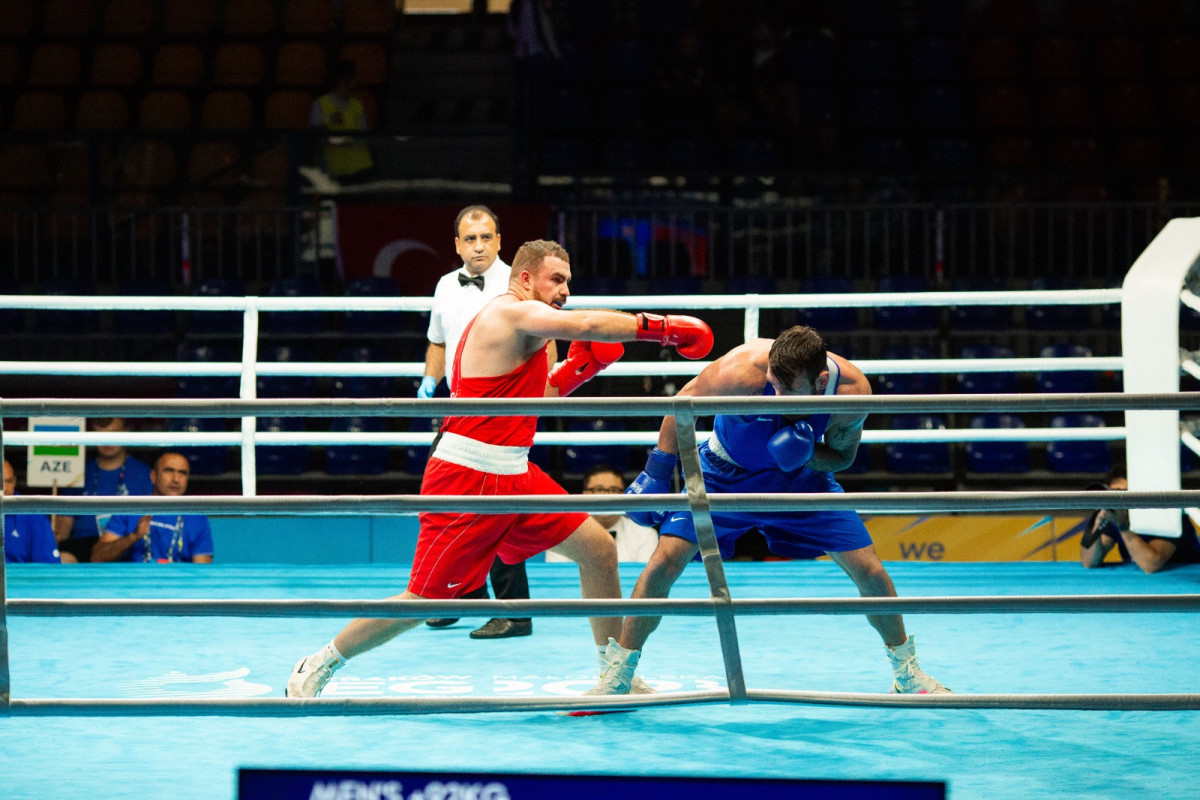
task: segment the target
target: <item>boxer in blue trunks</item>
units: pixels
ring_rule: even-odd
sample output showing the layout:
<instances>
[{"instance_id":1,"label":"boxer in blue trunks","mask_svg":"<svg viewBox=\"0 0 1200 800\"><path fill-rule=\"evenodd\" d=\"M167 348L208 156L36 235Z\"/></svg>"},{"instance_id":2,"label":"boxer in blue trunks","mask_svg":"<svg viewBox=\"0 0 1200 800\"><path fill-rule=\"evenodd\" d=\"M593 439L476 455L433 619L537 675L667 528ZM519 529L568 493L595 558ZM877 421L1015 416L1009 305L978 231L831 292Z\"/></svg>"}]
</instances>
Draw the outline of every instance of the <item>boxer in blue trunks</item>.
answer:
<instances>
[{"instance_id":1,"label":"boxer in blue trunks","mask_svg":"<svg viewBox=\"0 0 1200 800\"><path fill-rule=\"evenodd\" d=\"M711 437L699 449L706 489L714 493L813 493L842 492L833 474L854 462L866 413L822 414L803 416L768 414L716 416ZM683 396L756 396L867 395L872 392L866 376L849 360L827 351L823 338L812 328L797 325L773 340L759 339L737 347L705 368L678 393ZM774 554L792 558L812 558L825 553L851 577L863 597L894 597L897 593L857 512L828 510L807 512L731 512L711 514L723 558L731 555L738 536L759 529ZM630 512L629 517L640 524L660 526L660 542L638 581L631 598L663 598L699 549L690 512ZM882 638L893 669L893 693L949 693L947 688L920 669L913 638L907 635L899 614L873 614L866 617ZM610 640L605 656L608 667L590 694L627 694L644 644L662 618L626 616L619 641ZM667 494L679 459L674 417L662 421L657 447L651 452L645 470L630 487L628 493Z\"/></svg>"}]
</instances>

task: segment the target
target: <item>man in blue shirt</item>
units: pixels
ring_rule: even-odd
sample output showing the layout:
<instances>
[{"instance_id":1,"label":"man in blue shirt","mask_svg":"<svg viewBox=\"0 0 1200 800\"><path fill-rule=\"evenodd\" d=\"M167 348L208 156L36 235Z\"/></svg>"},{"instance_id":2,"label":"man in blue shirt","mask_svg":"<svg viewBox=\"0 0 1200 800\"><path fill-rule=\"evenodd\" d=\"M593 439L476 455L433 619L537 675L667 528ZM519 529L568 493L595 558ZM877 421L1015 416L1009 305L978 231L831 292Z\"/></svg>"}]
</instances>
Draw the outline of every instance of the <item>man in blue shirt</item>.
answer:
<instances>
[{"instance_id":1,"label":"man in blue shirt","mask_svg":"<svg viewBox=\"0 0 1200 800\"><path fill-rule=\"evenodd\" d=\"M86 464L83 489L64 490L62 494L94 496L147 496L153 493L149 467L143 462L127 453L125 447L120 445L100 445L95 448L96 456ZM81 515L77 516L58 516L54 518L54 533L61 549L69 561L86 562L92 560L92 549L109 521L109 515ZM89 420L89 430L104 432L119 432L125 430L125 421L119 417Z\"/></svg>"},{"instance_id":2,"label":"man in blue shirt","mask_svg":"<svg viewBox=\"0 0 1200 800\"><path fill-rule=\"evenodd\" d=\"M5 562L10 563L60 563L60 556L48 518L44 515L34 514L6 514L4 518L4 534ZM17 495L15 471L6 459L3 464L3 490L5 495L12 496Z\"/></svg>"},{"instance_id":3,"label":"man in blue shirt","mask_svg":"<svg viewBox=\"0 0 1200 800\"><path fill-rule=\"evenodd\" d=\"M128 561L148 563L190 562L197 563L213 563L213 546L210 526L206 516L166 513L151 515L113 515L92 551L92 562ZM187 458L177 452L166 452L158 458L150 474L155 496L182 496L186 491L190 472Z\"/></svg>"}]
</instances>

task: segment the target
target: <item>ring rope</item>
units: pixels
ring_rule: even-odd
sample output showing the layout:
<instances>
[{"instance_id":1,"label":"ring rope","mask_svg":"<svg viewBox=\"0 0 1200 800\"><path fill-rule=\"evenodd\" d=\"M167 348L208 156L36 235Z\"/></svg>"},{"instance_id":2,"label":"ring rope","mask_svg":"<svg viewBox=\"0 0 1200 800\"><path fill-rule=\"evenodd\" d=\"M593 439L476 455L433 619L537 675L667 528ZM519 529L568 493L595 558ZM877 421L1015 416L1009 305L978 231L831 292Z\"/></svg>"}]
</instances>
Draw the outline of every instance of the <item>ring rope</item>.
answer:
<instances>
[{"instance_id":1,"label":"ring rope","mask_svg":"<svg viewBox=\"0 0 1200 800\"><path fill-rule=\"evenodd\" d=\"M473 513L667 511L691 510L688 496L680 494L604 495L528 495L517 497L406 495L181 496L115 497L23 495L0 497L0 511L16 514L136 514L152 509L154 513L261 515L295 515L299 514L403 516L425 511ZM771 511L857 510L878 513L910 513L914 512L1092 510L1098 507L1140 509L1186 508L1200 505L1200 490L1150 491L1012 491L802 493L723 493L706 497L711 510L718 512Z\"/></svg>"},{"instance_id":2,"label":"ring rope","mask_svg":"<svg viewBox=\"0 0 1200 800\"><path fill-rule=\"evenodd\" d=\"M634 599L422 600L302 600L63 599L59 598L9 599L8 605L11 616L36 617L75 617L116 616L321 618L350 616L384 618L434 618L440 616L496 616L578 617L615 615L649 617L662 615L708 617L724 605L734 614L747 616L789 614L812 615L917 614L948 614L961 615L1027 613L1171 613L1200 611L1200 594L1173 595L983 596L810 598L693 599L673 598Z\"/></svg>"},{"instance_id":3,"label":"ring rope","mask_svg":"<svg viewBox=\"0 0 1200 800\"><path fill-rule=\"evenodd\" d=\"M632 417L672 415L679 397L624 398L450 399L431 401L408 398L359 399L209 399L147 400L113 399L87 400L41 398L0 400L0 415L11 417L48 416L95 416L100 413L124 417L202 417L299 416L332 417L351 415L413 417L467 415L519 416L548 413L571 417L615 416ZM1001 410L1025 412L1155 410L1200 410L1200 392L1148 393L1108 393L1040 394L856 395L761 397L683 397L695 415L775 413L795 414L829 412L833 413L990 412Z\"/></svg>"}]
</instances>

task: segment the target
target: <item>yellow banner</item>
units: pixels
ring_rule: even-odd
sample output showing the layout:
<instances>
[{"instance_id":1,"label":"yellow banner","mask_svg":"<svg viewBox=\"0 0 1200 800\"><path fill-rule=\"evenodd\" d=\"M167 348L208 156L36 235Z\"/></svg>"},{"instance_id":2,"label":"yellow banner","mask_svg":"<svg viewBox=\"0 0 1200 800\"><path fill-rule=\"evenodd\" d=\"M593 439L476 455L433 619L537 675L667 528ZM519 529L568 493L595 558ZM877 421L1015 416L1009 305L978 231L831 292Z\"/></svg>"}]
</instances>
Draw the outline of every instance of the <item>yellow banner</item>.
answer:
<instances>
[{"instance_id":1,"label":"yellow banner","mask_svg":"<svg viewBox=\"0 0 1200 800\"><path fill-rule=\"evenodd\" d=\"M1079 541L1087 515L1068 516L930 515L884 515L871 517L864 514L864 521L873 539L880 558L886 561L940 561L963 562L1012 561L1076 561L1079 556Z\"/></svg>"}]
</instances>

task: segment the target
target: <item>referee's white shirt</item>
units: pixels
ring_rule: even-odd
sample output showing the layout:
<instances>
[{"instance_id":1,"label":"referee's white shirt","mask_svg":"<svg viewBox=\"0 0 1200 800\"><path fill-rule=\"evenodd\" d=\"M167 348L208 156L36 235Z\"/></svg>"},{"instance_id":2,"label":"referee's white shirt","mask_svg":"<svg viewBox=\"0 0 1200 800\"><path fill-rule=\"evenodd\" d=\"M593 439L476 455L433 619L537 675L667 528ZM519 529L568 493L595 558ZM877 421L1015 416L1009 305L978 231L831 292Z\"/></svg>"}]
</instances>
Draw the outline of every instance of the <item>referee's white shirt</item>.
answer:
<instances>
[{"instance_id":1,"label":"referee's white shirt","mask_svg":"<svg viewBox=\"0 0 1200 800\"><path fill-rule=\"evenodd\" d=\"M482 291L473 284L461 285L458 278L460 274L471 277L465 266L446 274L439 279L434 292L427 337L431 343L446 345L445 378L450 389L454 359L463 330L486 302L507 291L512 268L498 257L482 275L485 281Z\"/></svg>"}]
</instances>

